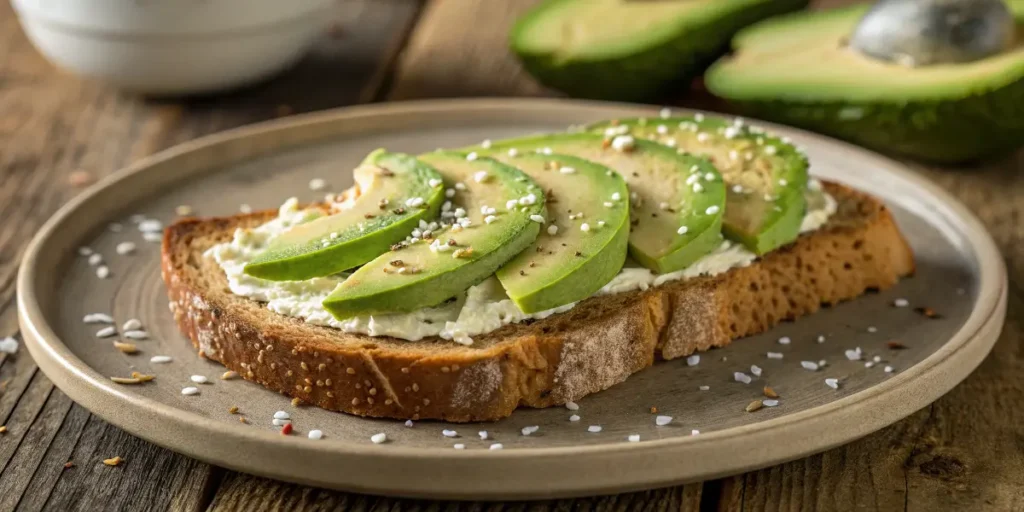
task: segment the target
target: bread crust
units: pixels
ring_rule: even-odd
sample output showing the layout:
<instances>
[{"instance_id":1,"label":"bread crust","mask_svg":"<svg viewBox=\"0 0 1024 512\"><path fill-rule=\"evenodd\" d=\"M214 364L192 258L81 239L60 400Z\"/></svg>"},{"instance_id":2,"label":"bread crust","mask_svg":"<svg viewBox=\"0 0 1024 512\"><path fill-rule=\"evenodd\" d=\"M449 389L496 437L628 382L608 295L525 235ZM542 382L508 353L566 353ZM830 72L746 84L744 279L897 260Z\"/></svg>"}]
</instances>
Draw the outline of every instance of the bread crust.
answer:
<instances>
[{"instance_id":1,"label":"bread crust","mask_svg":"<svg viewBox=\"0 0 1024 512\"><path fill-rule=\"evenodd\" d=\"M364 416L404 419L435 419L456 422L490 421L507 417L518 407L546 407L563 404L614 385L659 360L679 358L768 330L777 323L813 313L822 307L857 297L869 289L886 289L914 271L913 255L889 211L876 199L840 185L824 184L839 204L838 211L824 227L748 265L715 276L672 282L651 289L589 298L568 312L526 324L513 324L475 339L469 348L436 338L414 342L346 333L274 314L257 302L229 294L225 275L202 254L209 246L229 240L236 227L253 227L274 217L273 211L223 218L182 220L165 230L161 267L175 321L202 356L219 362L248 380L323 408Z\"/></svg>"}]
</instances>

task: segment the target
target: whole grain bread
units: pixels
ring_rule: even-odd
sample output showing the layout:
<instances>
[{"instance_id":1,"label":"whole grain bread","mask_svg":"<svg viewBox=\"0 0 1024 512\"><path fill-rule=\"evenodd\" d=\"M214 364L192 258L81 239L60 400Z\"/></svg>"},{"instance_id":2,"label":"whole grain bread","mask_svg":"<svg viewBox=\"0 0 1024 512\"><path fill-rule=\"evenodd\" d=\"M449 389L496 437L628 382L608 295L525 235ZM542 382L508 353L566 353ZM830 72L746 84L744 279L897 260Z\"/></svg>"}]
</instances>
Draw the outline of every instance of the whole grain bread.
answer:
<instances>
[{"instance_id":1,"label":"whole grain bread","mask_svg":"<svg viewBox=\"0 0 1024 512\"><path fill-rule=\"evenodd\" d=\"M838 201L838 211L822 229L802 236L794 243L766 255L751 265L714 276L668 283L651 289L588 298L566 313L533 322L509 325L476 339L470 347L435 338L415 341L350 334L272 313L260 303L231 294L224 274L216 263L202 255L210 246L230 240L235 228L254 227L273 218L274 210L226 218L182 220L166 229L162 251L162 271L175 321L203 357L218 361L250 381L323 408L366 416L406 419L436 419L457 422L496 420L510 415L517 407L547 407L582 398L616 384L661 359L679 358L764 331L780 322L816 312L819 308L857 297L869 289L886 289L914 270L913 256L887 208L871 196L828 182L825 189Z\"/></svg>"}]
</instances>

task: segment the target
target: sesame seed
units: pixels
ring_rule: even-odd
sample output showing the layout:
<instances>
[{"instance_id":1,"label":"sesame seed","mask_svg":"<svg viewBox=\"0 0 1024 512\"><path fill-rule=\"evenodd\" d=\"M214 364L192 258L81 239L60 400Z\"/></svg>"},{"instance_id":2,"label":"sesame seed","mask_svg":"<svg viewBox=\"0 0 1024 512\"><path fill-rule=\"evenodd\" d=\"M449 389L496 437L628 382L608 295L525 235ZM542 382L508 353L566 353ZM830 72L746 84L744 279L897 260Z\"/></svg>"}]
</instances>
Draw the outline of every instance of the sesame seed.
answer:
<instances>
[{"instance_id":1,"label":"sesame seed","mask_svg":"<svg viewBox=\"0 0 1024 512\"><path fill-rule=\"evenodd\" d=\"M136 319L130 319L122 325L122 330L126 331L137 330L141 328L142 324L140 320Z\"/></svg>"},{"instance_id":2,"label":"sesame seed","mask_svg":"<svg viewBox=\"0 0 1024 512\"><path fill-rule=\"evenodd\" d=\"M572 401L569 401L565 403L565 408L571 411L578 411L580 406L576 403Z\"/></svg>"},{"instance_id":3,"label":"sesame seed","mask_svg":"<svg viewBox=\"0 0 1024 512\"><path fill-rule=\"evenodd\" d=\"M572 422L577 422L581 420L580 416L574 414L569 417L569 421Z\"/></svg>"},{"instance_id":4,"label":"sesame seed","mask_svg":"<svg viewBox=\"0 0 1024 512\"><path fill-rule=\"evenodd\" d=\"M782 337L778 339L778 343L784 345L788 345L791 343L791 339L788 337Z\"/></svg>"},{"instance_id":5,"label":"sesame seed","mask_svg":"<svg viewBox=\"0 0 1024 512\"><path fill-rule=\"evenodd\" d=\"M96 336L101 338L108 337L112 336L116 334L116 328L112 326L108 326L110 327L105 327L101 329L96 332Z\"/></svg>"},{"instance_id":6,"label":"sesame seed","mask_svg":"<svg viewBox=\"0 0 1024 512\"><path fill-rule=\"evenodd\" d=\"M162 240L162 234L159 232L143 232L142 237L145 241L153 243L160 243Z\"/></svg>"},{"instance_id":7,"label":"sesame seed","mask_svg":"<svg viewBox=\"0 0 1024 512\"><path fill-rule=\"evenodd\" d=\"M131 253L135 251L136 245L132 242L120 242L115 248L115 252L120 255L126 255Z\"/></svg>"},{"instance_id":8,"label":"sesame seed","mask_svg":"<svg viewBox=\"0 0 1024 512\"><path fill-rule=\"evenodd\" d=\"M521 434L524 436L529 436L534 433L538 431L540 428L539 426L526 426L528 427L523 427L521 430Z\"/></svg>"},{"instance_id":9,"label":"sesame seed","mask_svg":"<svg viewBox=\"0 0 1024 512\"><path fill-rule=\"evenodd\" d=\"M195 383L202 384L208 383L208 378L202 375L192 375L190 378L191 381Z\"/></svg>"},{"instance_id":10,"label":"sesame seed","mask_svg":"<svg viewBox=\"0 0 1024 512\"><path fill-rule=\"evenodd\" d=\"M489 175L486 170L481 170L474 173L474 181L478 183L482 183L487 179Z\"/></svg>"},{"instance_id":11,"label":"sesame seed","mask_svg":"<svg viewBox=\"0 0 1024 512\"><path fill-rule=\"evenodd\" d=\"M819 369L819 365L816 363L812 361L801 361L801 365L804 369L812 371L816 371Z\"/></svg>"},{"instance_id":12,"label":"sesame seed","mask_svg":"<svg viewBox=\"0 0 1024 512\"><path fill-rule=\"evenodd\" d=\"M181 395L191 396L199 394L199 389L196 387L186 387L181 390Z\"/></svg>"},{"instance_id":13,"label":"sesame seed","mask_svg":"<svg viewBox=\"0 0 1024 512\"><path fill-rule=\"evenodd\" d=\"M708 207L705 212L708 215L713 215L719 213L720 209L720 207L716 205L711 205L713 206Z\"/></svg>"},{"instance_id":14,"label":"sesame seed","mask_svg":"<svg viewBox=\"0 0 1024 512\"><path fill-rule=\"evenodd\" d=\"M238 373L233 371L225 371L220 377L221 380L230 380L238 377Z\"/></svg>"},{"instance_id":15,"label":"sesame seed","mask_svg":"<svg viewBox=\"0 0 1024 512\"><path fill-rule=\"evenodd\" d=\"M881 356L876 355L876 356L873 357L873 361L876 363L880 363L882 360Z\"/></svg>"},{"instance_id":16,"label":"sesame seed","mask_svg":"<svg viewBox=\"0 0 1024 512\"><path fill-rule=\"evenodd\" d=\"M734 381L741 382L745 384L750 384L752 378L748 375L742 372L734 372Z\"/></svg>"},{"instance_id":17,"label":"sesame seed","mask_svg":"<svg viewBox=\"0 0 1024 512\"><path fill-rule=\"evenodd\" d=\"M319 178L315 178L309 181L309 189L313 191L319 191L325 188L326 184L325 180Z\"/></svg>"},{"instance_id":18,"label":"sesame seed","mask_svg":"<svg viewBox=\"0 0 1024 512\"><path fill-rule=\"evenodd\" d=\"M759 366L755 365L751 365L750 370L751 374L755 376L760 377L762 373L762 369Z\"/></svg>"},{"instance_id":19,"label":"sesame seed","mask_svg":"<svg viewBox=\"0 0 1024 512\"><path fill-rule=\"evenodd\" d=\"M871 333L875 333L877 332L877 328L873 326L870 326L867 328L867 332Z\"/></svg>"},{"instance_id":20,"label":"sesame seed","mask_svg":"<svg viewBox=\"0 0 1024 512\"><path fill-rule=\"evenodd\" d=\"M273 418L276 419L282 420L286 420L290 419L290 415L288 412L279 410L274 413Z\"/></svg>"},{"instance_id":21,"label":"sesame seed","mask_svg":"<svg viewBox=\"0 0 1024 512\"><path fill-rule=\"evenodd\" d=\"M162 355L159 355L151 357L150 362L154 364L163 364L170 363L172 360L171 356Z\"/></svg>"},{"instance_id":22,"label":"sesame seed","mask_svg":"<svg viewBox=\"0 0 1024 512\"><path fill-rule=\"evenodd\" d=\"M498 218L493 215L489 215L484 218L485 225L486 224L490 224L496 221L497 219Z\"/></svg>"},{"instance_id":23,"label":"sesame seed","mask_svg":"<svg viewBox=\"0 0 1024 512\"><path fill-rule=\"evenodd\" d=\"M711 172L707 172L704 176L705 181L706 181L710 182L715 180L716 176L715 174Z\"/></svg>"},{"instance_id":24,"label":"sesame seed","mask_svg":"<svg viewBox=\"0 0 1024 512\"><path fill-rule=\"evenodd\" d=\"M465 449L465 444L459 443L455 444L453 446L454 449L461 450Z\"/></svg>"},{"instance_id":25,"label":"sesame seed","mask_svg":"<svg viewBox=\"0 0 1024 512\"><path fill-rule=\"evenodd\" d=\"M443 182L442 180L435 178L430 178L432 179L428 180L428 185L433 188L434 187L440 186Z\"/></svg>"},{"instance_id":26,"label":"sesame seed","mask_svg":"<svg viewBox=\"0 0 1024 512\"><path fill-rule=\"evenodd\" d=\"M312 440L320 440L323 436L323 435L322 431L318 430L311 430L308 434L308 438Z\"/></svg>"},{"instance_id":27,"label":"sesame seed","mask_svg":"<svg viewBox=\"0 0 1024 512\"><path fill-rule=\"evenodd\" d=\"M554 224L550 224L547 229L547 233L550 235L556 235L558 231L558 226Z\"/></svg>"},{"instance_id":28,"label":"sesame seed","mask_svg":"<svg viewBox=\"0 0 1024 512\"><path fill-rule=\"evenodd\" d=\"M838 389L839 387L838 379L834 378L826 378L825 380L825 384L829 387L833 389Z\"/></svg>"},{"instance_id":29,"label":"sesame seed","mask_svg":"<svg viewBox=\"0 0 1024 512\"><path fill-rule=\"evenodd\" d=\"M453 430L449 430L445 429L446 430L442 430L442 435L446 437L452 438L458 436L457 431Z\"/></svg>"},{"instance_id":30,"label":"sesame seed","mask_svg":"<svg viewBox=\"0 0 1024 512\"><path fill-rule=\"evenodd\" d=\"M875 362L871 361L866 361L864 364L865 368L870 368L874 366L875 364Z\"/></svg>"},{"instance_id":31,"label":"sesame seed","mask_svg":"<svg viewBox=\"0 0 1024 512\"><path fill-rule=\"evenodd\" d=\"M661 109L659 113L660 117L664 119L667 118L671 117L671 110L666 107Z\"/></svg>"},{"instance_id":32,"label":"sesame seed","mask_svg":"<svg viewBox=\"0 0 1024 512\"><path fill-rule=\"evenodd\" d=\"M696 429L692 429L694 430L691 430L691 435L695 436L700 434L700 431Z\"/></svg>"},{"instance_id":33,"label":"sesame seed","mask_svg":"<svg viewBox=\"0 0 1024 512\"><path fill-rule=\"evenodd\" d=\"M861 348L857 347L856 349L849 349L844 352L845 355L848 360L853 361L860 360L862 356Z\"/></svg>"},{"instance_id":34,"label":"sesame seed","mask_svg":"<svg viewBox=\"0 0 1024 512\"><path fill-rule=\"evenodd\" d=\"M611 195L611 199L614 201L620 201L622 198L621 194L618 192L616 192Z\"/></svg>"},{"instance_id":35,"label":"sesame seed","mask_svg":"<svg viewBox=\"0 0 1024 512\"><path fill-rule=\"evenodd\" d=\"M906 299L902 298L898 298L893 301L893 306L901 308L910 306L909 305L909 301Z\"/></svg>"},{"instance_id":36,"label":"sesame seed","mask_svg":"<svg viewBox=\"0 0 1024 512\"><path fill-rule=\"evenodd\" d=\"M115 320L109 315L101 313L92 313L90 314L86 314L83 318L83 322L89 324L95 324L99 323L108 324L112 324Z\"/></svg>"},{"instance_id":37,"label":"sesame seed","mask_svg":"<svg viewBox=\"0 0 1024 512\"><path fill-rule=\"evenodd\" d=\"M885 366L884 369L885 373L890 373L894 372L894 368L891 366Z\"/></svg>"},{"instance_id":38,"label":"sesame seed","mask_svg":"<svg viewBox=\"0 0 1024 512\"><path fill-rule=\"evenodd\" d=\"M123 333L123 336L130 339L139 340L144 340L150 338L147 332L143 330L131 330Z\"/></svg>"},{"instance_id":39,"label":"sesame seed","mask_svg":"<svg viewBox=\"0 0 1024 512\"><path fill-rule=\"evenodd\" d=\"M592 425L588 427L588 432L593 433L598 433L602 431L602 427L598 425Z\"/></svg>"},{"instance_id":40,"label":"sesame seed","mask_svg":"<svg viewBox=\"0 0 1024 512\"><path fill-rule=\"evenodd\" d=\"M138 223L137 227L140 232L147 233L154 233L163 231L163 226L161 222L157 220L153 219L148 219Z\"/></svg>"},{"instance_id":41,"label":"sesame seed","mask_svg":"<svg viewBox=\"0 0 1024 512\"><path fill-rule=\"evenodd\" d=\"M378 433L371 436L370 439L374 444L381 444L387 441L387 437L385 433Z\"/></svg>"},{"instance_id":42,"label":"sesame seed","mask_svg":"<svg viewBox=\"0 0 1024 512\"><path fill-rule=\"evenodd\" d=\"M576 169L572 167L561 167L558 171L562 174L572 174L576 172Z\"/></svg>"},{"instance_id":43,"label":"sesame seed","mask_svg":"<svg viewBox=\"0 0 1024 512\"><path fill-rule=\"evenodd\" d=\"M466 160L469 161L476 161L478 158L478 154L475 152L470 152L470 153L466 155Z\"/></svg>"},{"instance_id":44,"label":"sesame seed","mask_svg":"<svg viewBox=\"0 0 1024 512\"><path fill-rule=\"evenodd\" d=\"M614 206L614 203L612 202L604 202L603 205L604 206L608 208L610 208Z\"/></svg>"},{"instance_id":45,"label":"sesame seed","mask_svg":"<svg viewBox=\"0 0 1024 512\"><path fill-rule=\"evenodd\" d=\"M580 230L584 232L589 232L590 230L590 225L587 223L582 223L580 227Z\"/></svg>"},{"instance_id":46,"label":"sesame seed","mask_svg":"<svg viewBox=\"0 0 1024 512\"><path fill-rule=\"evenodd\" d=\"M710 390L710 386L706 385L702 385L697 388L701 391L706 391Z\"/></svg>"},{"instance_id":47,"label":"sesame seed","mask_svg":"<svg viewBox=\"0 0 1024 512\"><path fill-rule=\"evenodd\" d=\"M447 189L446 188L445 193L446 198L450 198L449 199L454 197L456 193L454 189Z\"/></svg>"},{"instance_id":48,"label":"sesame seed","mask_svg":"<svg viewBox=\"0 0 1024 512\"><path fill-rule=\"evenodd\" d=\"M692 183L692 188L693 192L698 193L703 192L704 188L700 183L696 182Z\"/></svg>"},{"instance_id":49,"label":"sesame seed","mask_svg":"<svg viewBox=\"0 0 1024 512\"><path fill-rule=\"evenodd\" d=\"M774 407L778 405L779 403L780 402L776 399L764 399L761 404L767 407Z\"/></svg>"},{"instance_id":50,"label":"sesame seed","mask_svg":"<svg viewBox=\"0 0 1024 512\"><path fill-rule=\"evenodd\" d=\"M636 141L633 136L627 135L619 135L614 138L611 143L611 147L617 151L624 152L632 150L635 146Z\"/></svg>"},{"instance_id":51,"label":"sesame seed","mask_svg":"<svg viewBox=\"0 0 1024 512\"><path fill-rule=\"evenodd\" d=\"M688 231L688 226L682 226L677 229L677 234L682 235L687 233Z\"/></svg>"},{"instance_id":52,"label":"sesame seed","mask_svg":"<svg viewBox=\"0 0 1024 512\"><path fill-rule=\"evenodd\" d=\"M239 212L243 214L248 214L252 213L252 207L249 205L244 203L239 205Z\"/></svg>"},{"instance_id":53,"label":"sesame seed","mask_svg":"<svg viewBox=\"0 0 1024 512\"><path fill-rule=\"evenodd\" d=\"M700 355L698 354L694 354L689 356L686 358L686 364L689 366L695 366L699 364L700 360Z\"/></svg>"},{"instance_id":54,"label":"sesame seed","mask_svg":"<svg viewBox=\"0 0 1024 512\"><path fill-rule=\"evenodd\" d=\"M509 157L514 157L518 156L518 150L515 148L510 148L507 153Z\"/></svg>"},{"instance_id":55,"label":"sesame seed","mask_svg":"<svg viewBox=\"0 0 1024 512\"><path fill-rule=\"evenodd\" d=\"M819 343L823 343L826 341L826 337L823 335L819 335L817 338L817 342Z\"/></svg>"},{"instance_id":56,"label":"sesame seed","mask_svg":"<svg viewBox=\"0 0 1024 512\"><path fill-rule=\"evenodd\" d=\"M503 449L503 445L500 443L494 443L489 446L490 451L491 450L499 450Z\"/></svg>"},{"instance_id":57,"label":"sesame seed","mask_svg":"<svg viewBox=\"0 0 1024 512\"><path fill-rule=\"evenodd\" d=\"M660 415L656 417L655 422L656 426L663 426L667 425L673 421L673 417L669 416Z\"/></svg>"},{"instance_id":58,"label":"sesame seed","mask_svg":"<svg viewBox=\"0 0 1024 512\"><path fill-rule=\"evenodd\" d=\"M536 214L532 214L534 215L530 215L530 220L531 220L538 223L544 223L545 221L544 217L540 215Z\"/></svg>"},{"instance_id":59,"label":"sesame seed","mask_svg":"<svg viewBox=\"0 0 1024 512\"><path fill-rule=\"evenodd\" d=\"M639 442L640 438L639 434L632 434L627 437L628 442Z\"/></svg>"},{"instance_id":60,"label":"sesame seed","mask_svg":"<svg viewBox=\"0 0 1024 512\"><path fill-rule=\"evenodd\" d=\"M784 355L783 353L775 352L767 352L766 356L770 359L783 359Z\"/></svg>"},{"instance_id":61,"label":"sesame seed","mask_svg":"<svg viewBox=\"0 0 1024 512\"><path fill-rule=\"evenodd\" d=\"M493 142L489 139L485 139L481 144L481 148L482 147L486 149L491 147L492 143Z\"/></svg>"},{"instance_id":62,"label":"sesame seed","mask_svg":"<svg viewBox=\"0 0 1024 512\"><path fill-rule=\"evenodd\" d=\"M775 155L777 152L777 148L773 145L769 145L764 147L764 150L767 155Z\"/></svg>"},{"instance_id":63,"label":"sesame seed","mask_svg":"<svg viewBox=\"0 0 1024 512\"><path fill-rule=\"evenodd\" d=\"M97 267L95 272L98 278L102 279L106 279L110 275L110 271L108 267L104 265L100 265L102 266Z\"/></svg>"},{"instance_id":64,"label":"sesame seed","mask_svg":"<svg viewBox=\"0 0 1024 512\"><path fill-rule=\"evenodd\" d=\"M89 247L85 246L80 246L77 251L79 255L84 256L89 256L93 254L93 250Z\"/></svg>"}]
</instances>

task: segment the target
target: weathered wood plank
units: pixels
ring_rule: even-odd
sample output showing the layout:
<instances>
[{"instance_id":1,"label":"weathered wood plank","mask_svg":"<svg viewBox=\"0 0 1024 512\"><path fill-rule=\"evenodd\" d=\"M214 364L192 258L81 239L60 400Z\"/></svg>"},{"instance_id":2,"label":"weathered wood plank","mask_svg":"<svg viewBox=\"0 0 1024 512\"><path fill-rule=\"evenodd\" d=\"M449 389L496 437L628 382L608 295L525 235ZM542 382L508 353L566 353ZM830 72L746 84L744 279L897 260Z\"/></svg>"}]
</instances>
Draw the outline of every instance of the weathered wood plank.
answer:
<instances>
[{"instance_id":1,"label":"weathered wood plank","mask_svg":"<svg viewBox=\"0 0 1024 512\"><path fill-rule=\"evenodd\" d=\"M237 510L255 511L332 510L355 512L364 512L390 510L406 512L433 511L473 511L506 512L514 511L533 512L563 510L596 510L610 512L627 512L639 510L658 512L696 511L700 509L701 491L699 485L678 487L610 496L528 502L483 503L477 502L431 501L378 497L317 489L231 472L224 479L210 508L211 512Z\"/></svg>"}]
</instances>

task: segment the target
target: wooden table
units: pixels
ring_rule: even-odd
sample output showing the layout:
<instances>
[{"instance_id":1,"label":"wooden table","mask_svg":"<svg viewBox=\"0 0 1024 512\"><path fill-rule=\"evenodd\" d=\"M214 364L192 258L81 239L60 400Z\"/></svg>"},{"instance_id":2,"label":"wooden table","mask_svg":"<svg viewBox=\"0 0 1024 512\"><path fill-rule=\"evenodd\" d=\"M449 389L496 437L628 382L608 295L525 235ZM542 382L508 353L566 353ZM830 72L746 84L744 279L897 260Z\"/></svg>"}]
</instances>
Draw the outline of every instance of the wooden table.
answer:
<instances>
[{"instance_id":1,"label":"wooden table","mask_svg":"<svg viewBox=\"0 0 1024 512\"><path fill-rule=\"evenodd\" d=\"M508 510L804 510L809 509L1024 510L1024 151L1013 156L954 169L909 164L971 205L993 234L1007 260L1011 281L1007 326L993 352L970 378L934 404L902 421L855 443L804 459L734 477L641 493L536 503L497 504L435 503L333 492L268 480L207 465L145 442L111 426L74 403L51 384L24 350L16 356L0 356L0 423L8 428L0 437L0 510L199 510ZM335 29L306 61L285 76L263 85L226 95L187 100L147 101L57 71L39 56L24 37L7 1L0 3L0 335L17 335L14 279L24 245L47 217L81 189L81 182L104 175L145 155L211 132L273 117L351 104L430 97L552 94L526 77L505 49L507 27L531 2L526 0L436 0L423 4L410 0L341 0ZM716 109L724 108L696 92L678 104ZM105 467L100 460L117 455L128 461L119 467Z\"/></svg>"}]
</instances>

